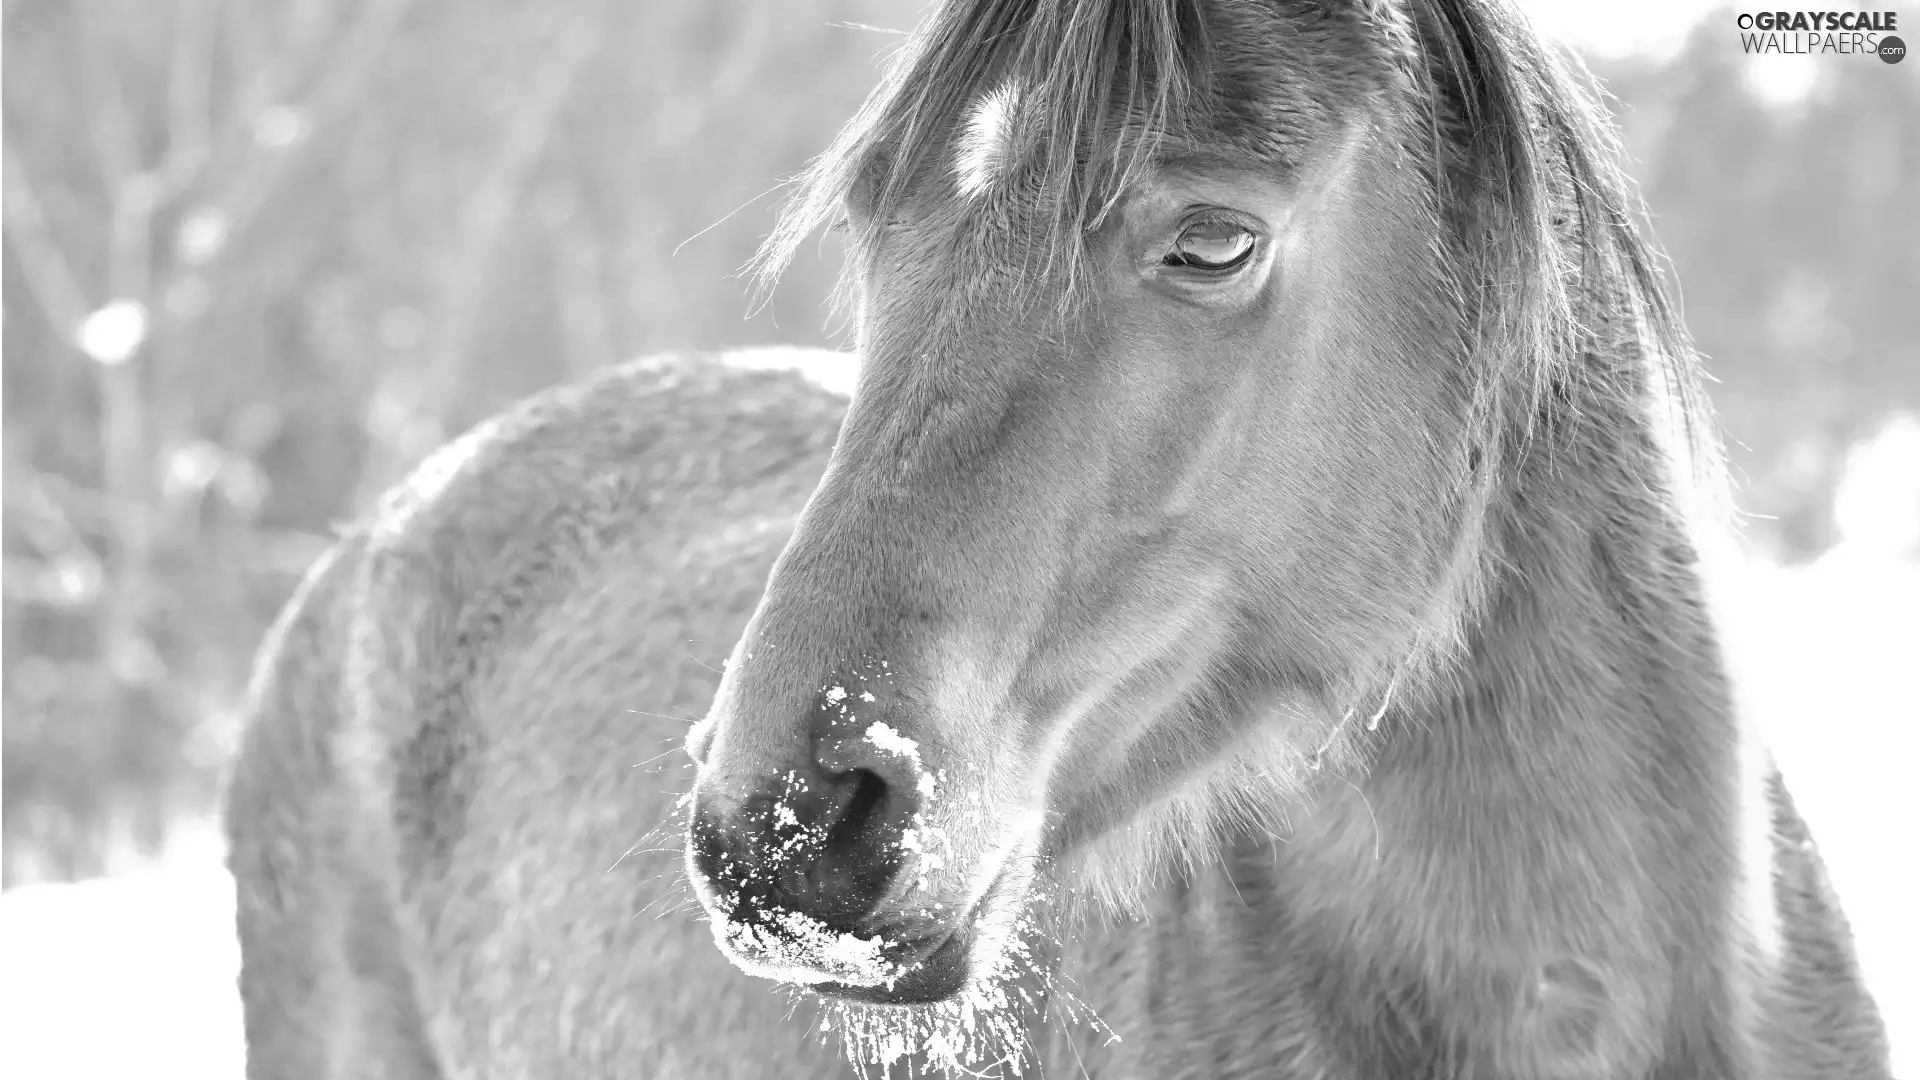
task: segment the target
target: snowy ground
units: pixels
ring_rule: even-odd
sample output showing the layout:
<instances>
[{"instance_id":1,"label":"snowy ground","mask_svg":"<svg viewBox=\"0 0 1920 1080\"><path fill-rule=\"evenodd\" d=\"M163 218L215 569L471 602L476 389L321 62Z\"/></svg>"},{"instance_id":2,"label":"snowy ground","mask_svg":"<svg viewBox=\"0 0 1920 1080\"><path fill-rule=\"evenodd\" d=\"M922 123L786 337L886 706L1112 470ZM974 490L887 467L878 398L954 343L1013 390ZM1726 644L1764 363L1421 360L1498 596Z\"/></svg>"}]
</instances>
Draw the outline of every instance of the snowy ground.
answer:
<instances>
[{"instance_id":1,"label":"snowy ground","mask_svg":"<svg viewBox=\"0 0 1920 1080\"><path fill-rule=\"evenodd\" d=\"M233 886L222 865L219 833L208 824L187 828L163 859L121 875L65 885L32 885L0 893L0 1071L13 1080L100 1080L137 1077L237 1080L243 1075L241 1024L237 992L238 948L233 929Z\"/></svg>"},{"instance_id":2,"label":"snowy ground","mask_svg":"<svg viewBox=\"0 0 1920 1080\"><path fill-rule=\"evenodd\" d=\"M1913 828L1920 819L1920 779L1913 773L1915 730L1920 727L1920 699L1914 679L1920 664L1920 564L1840 559L1790 572L1758 564L1737 568L1743 587L1724 598L1722 628L1743 708L1760 721L1802 814L1807 819L1854 930L1864 973L1875 994L1892 1037L1896 1076L1920 1077L1920 924L1911 913L1920 878L1915 870Z\"/></svg>"},{"instance_id":3,"label":"snowy ground","mask_svg":"<svg viewBox=\"0 0 1920 1080\"><path fill-rule=\"evenodd\" d=\"M1920 724L1914 677L1920 666L1920 565L1887 554L1914 523L1901 515L1920 505L1920 427L1897 436L1899 467L1842 500L1841 511L1850 542L1817 565L1788 570L1746 560L1724 559L1715 575L1726 644L1744 706L1760 719L1819 842L1855 929L1862 961L1893 1036L1896 1074L1920 1078L1920 924L1910 913L1917 886L1911 832L1920 815L1920 781L1913 773L1913 732ZM163 859L115 877L74 884L23 887L0 894L0 1062L13 1080L70 1080L134 1076L237 1080L242 1072L232 885L221 866L218 833L205 824L188 827Z\"/></svg>"}]
</instances>

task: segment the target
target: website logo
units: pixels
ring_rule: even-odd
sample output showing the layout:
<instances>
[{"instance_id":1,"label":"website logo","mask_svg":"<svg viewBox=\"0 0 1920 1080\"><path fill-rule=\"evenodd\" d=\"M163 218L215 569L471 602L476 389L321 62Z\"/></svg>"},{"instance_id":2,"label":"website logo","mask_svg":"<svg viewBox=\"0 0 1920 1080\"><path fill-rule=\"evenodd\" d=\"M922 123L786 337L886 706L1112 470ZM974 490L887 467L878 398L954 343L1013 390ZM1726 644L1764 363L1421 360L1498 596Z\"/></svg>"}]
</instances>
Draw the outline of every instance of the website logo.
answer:
<instances>
[{"instance_id":1,"label":"website logo","mask_svg":"<svg viewBox=\"0 0 1920 1080\"><path fill-rule=\"evenodd\" d=\"M1749 54L1802 55L1847 55L1877 58L1887 64L1897 64L1906 56L1905 42L1893 33L1898 29L1897 11L1794 12L1764 11L1741 13L1735 16L1743 51Z\"/></svg>"}]
</instances>

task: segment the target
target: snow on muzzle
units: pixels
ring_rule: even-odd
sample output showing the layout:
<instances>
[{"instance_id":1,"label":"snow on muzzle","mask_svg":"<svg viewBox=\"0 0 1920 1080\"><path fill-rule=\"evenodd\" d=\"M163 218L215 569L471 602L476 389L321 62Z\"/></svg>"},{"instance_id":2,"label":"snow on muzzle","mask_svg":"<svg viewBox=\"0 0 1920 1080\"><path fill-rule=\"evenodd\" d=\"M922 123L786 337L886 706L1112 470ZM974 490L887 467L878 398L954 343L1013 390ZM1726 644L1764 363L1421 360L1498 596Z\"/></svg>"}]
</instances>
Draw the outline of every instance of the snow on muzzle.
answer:
<instances>
[{"instance_id":1,"label":"snow on muzzle","mask_svg":"<svg viewBox=\"0 0 1920 1080\"><path fill-rule=\"evenodd\" d=\"M756 768L728 749L735 741L720 736L696 786L688 837L689 870L723 953L749 974L808 985L829 995L895 1003L942 1000L967 984L986 902L1018 898L1001 896L1002 874L1014 841L1027 831L993 813L979 765L941 766L956 758L907 733L914 728L884 684L890 676L884 664L837 676L819 690L809 719L807 756Z\"/></svg>"}]
</instances>

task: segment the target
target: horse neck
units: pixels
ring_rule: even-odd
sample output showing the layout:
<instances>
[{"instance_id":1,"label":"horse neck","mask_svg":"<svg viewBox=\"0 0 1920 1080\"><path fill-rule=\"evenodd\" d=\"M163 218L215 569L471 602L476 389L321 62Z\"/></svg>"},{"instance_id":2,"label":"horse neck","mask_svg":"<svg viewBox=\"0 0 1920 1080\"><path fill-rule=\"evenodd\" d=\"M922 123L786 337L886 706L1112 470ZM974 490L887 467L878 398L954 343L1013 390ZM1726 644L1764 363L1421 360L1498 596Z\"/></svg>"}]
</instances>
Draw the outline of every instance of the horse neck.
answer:
<instances>
[{"instance_id":1,"label":"horse neck","mask_svg":"<svg viewBox=\"0 0 1920 1080\"><path fill-rule=\"evenodd\" d=\"M1569 767L1575 760L1611 772L1649 762L1647 755L1706 768L1724 763L1735 742L1725 676L1685 518L1641 396L1600 391L1604 376L1537 421L1509 479L1488 508L1485 597L1470 624L1461 662L1408 719L1426 750L1506 749L1493 760L1525 766L1527 757L1552 756L1552 763L1530 762L1562 777L1552 790L1574 799L1594 797L1604 774L1583 774ZM1615 364L1588 354L1587 363L1619 375Z\"/></svg>"},{"instance_id":2,"label":"horse neck","mask_svg":"<svg viewBox=\"0 0 1920 1080\"><path fill-rule=\"evenodd\" d=\"M1331 915L1325 931L1400 958L1422 954L1439 969L1485 964L1534 965L1568 955L1643 973L1665 965L1660 943L1692 939L1706 949L1723 935L1737 817L1737 731L1693 551L1646 410L1626 396L1575 393L1540 422L1488 513L1488 582L1456 667L1382 723L1369 769L1319 787L1277 861L1295 867L1275 885Z\"/></svg>"},{"instance_id":3,"label":"horse neck","mask_svg":"<svg viewBox=\"0 0 1920 1080\"><path fill-rule=\"evenodd\" d=\"M1590 1026L1609 1075L1640 1075L1668 1025L1701 1032L1739 1011L1727 973L1734 969L1738 737L1692 551L1647 417L1631 400L1577 400L1542 422L1487 512L1487 581L1452 673L1402 693L1377 730L1354 733L1374 743L1365 768L1327 766L1296 799L1278 795L1269 816L1229 820L1186 852L1186 866L1142 894L1147 920L1115 923L1071 950L1075 974L1099 1014L1137 1049L1079 1048L1070 1061L1141 1054L1136 1071L1150 1074L1154 1047L1219 1047L1221 1031L1262 1031L1264 1042L1237 1050L1265 1062L1285 1046L1303 1074L1394 1075L1420 1070L1443 1048L1490 1064L1478 1075L1561 1076L1542 1034L1568 1016ZM1361 1030L1386 1007L1405 1042L1379 1043Z\"/></svg>"},{"instance_id":4,"label":"horse neck","mask_svg":"<svg viewBox=\"0 0 1920 1080\"><path fill-rule=\"evenodd\" d=\"M1276 863L1299 862L1305 876L1360 897L1377 877L1372 867L1398 846L1409 864L1443 861L1488 870L1478 881L1502 889L1514 871L1543 855L1590 851L1639 866L1672 865L1680 877L1733 872L1719 850L1736 833L1739 731L1667 449L1656 439L1647 376L1635 344L1590 347L1554 389L1555 406L1513 437L1506 476L1485 505L1478 554L1465 557L1480 577L1455 653L1409 687L1383 680L1347 709L1346 734L1363 744L1358 764L1310 773L1306 790L1272 795L1268 806L1226 810L1178 849L1187 867L1230 863L1250 848L1263 859L1278 840ZM1621 849L1608 838L1625 830L1658 840L1678 830L1695 839L1655 853ZM1389 705L1360 732L1349 722L1368 717L1374 699ZM1262 773L1261 759L1247 755L1237 776ZM1674 858L1702 858L1689 869Z\"/></svg>"}]
</instances>

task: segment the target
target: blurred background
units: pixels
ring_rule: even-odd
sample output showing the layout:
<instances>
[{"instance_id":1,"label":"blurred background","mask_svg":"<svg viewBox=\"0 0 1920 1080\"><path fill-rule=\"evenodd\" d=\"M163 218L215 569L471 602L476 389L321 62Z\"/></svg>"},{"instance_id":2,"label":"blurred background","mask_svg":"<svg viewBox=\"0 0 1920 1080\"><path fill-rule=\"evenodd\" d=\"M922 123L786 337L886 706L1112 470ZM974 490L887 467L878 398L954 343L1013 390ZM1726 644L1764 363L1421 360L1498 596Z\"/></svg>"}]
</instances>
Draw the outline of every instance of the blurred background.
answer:
<instances>
[{"instance_id":1,"label":"blurred background","mask_svg":"<svg viewBox=\"0 0 1920 1080\"><path fill-rule=\"evenodd\" d=\"M209 824L253 647L301 575L343 521L444 439L531 390L652 349L830 341L824 305L840 253L824 240L755 316L736 272L771 225L775 185L823 147L867 91L920 5L880 0L5 0L4 17L4 705L0 1048L49 1075L92 1075L120 1051L58 1026L68 993L96 1031L103 993L123 997L142 1072L238 1076L229 886ZM1745 515L1743 539L1714 557L1716 590L1743 699L1762 717L1829 859L1902 1054L1913 1054L1915 934L1892 910L1915 895L1910 843L1890 823L1920 820L1894 739L1912 740L1920 618L1920 60L1742 54L1734 13L1691 0L1544 0L1526 5L1542 28L1579 48L1608 87L1711 376Z\"/></svg>"}]
</instances>

